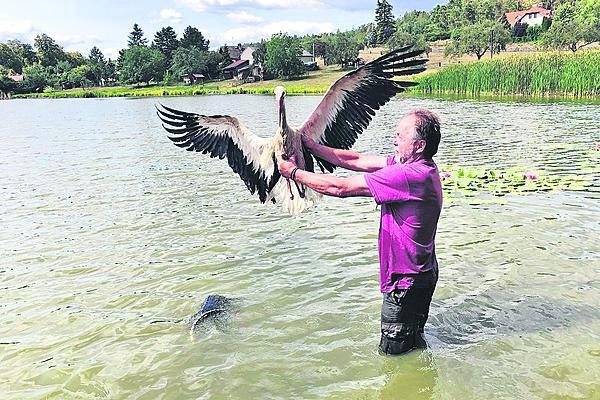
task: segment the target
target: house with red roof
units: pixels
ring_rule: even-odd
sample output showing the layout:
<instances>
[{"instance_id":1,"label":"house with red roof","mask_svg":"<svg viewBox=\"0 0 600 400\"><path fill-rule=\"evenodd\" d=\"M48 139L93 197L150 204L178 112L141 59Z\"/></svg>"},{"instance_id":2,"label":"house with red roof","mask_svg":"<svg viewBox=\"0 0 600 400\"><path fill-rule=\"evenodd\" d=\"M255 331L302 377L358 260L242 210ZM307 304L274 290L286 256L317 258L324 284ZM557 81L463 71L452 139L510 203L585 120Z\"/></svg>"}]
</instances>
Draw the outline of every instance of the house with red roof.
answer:
<instances>
[{"instance_id":1,"label":"house with red roof","mask_svg":"<svg viewBox=\"0 0 600 400\"><path fill-rule=\"evenodd\" d=\"M236 60L222 69L223 74L225 79L229 79L233 78L238 79L244 79L249 74L244 74L244 72L249 72L250 68L249 60Z\"/></svg>"},{"instance_id":2,"label":"house with red roof","mask_svg":"<svg viewBox=\"0 0 600 400\"><path fill-rule=\"evenodd\" d=\"M527 26L534 26L543 24L544 18L551 19L552 17L552 11L539 6L534 6L530 8L531 9L505 13L504 16L512 29L518 24L527 24Z\"/></svg>"}]
</instances>

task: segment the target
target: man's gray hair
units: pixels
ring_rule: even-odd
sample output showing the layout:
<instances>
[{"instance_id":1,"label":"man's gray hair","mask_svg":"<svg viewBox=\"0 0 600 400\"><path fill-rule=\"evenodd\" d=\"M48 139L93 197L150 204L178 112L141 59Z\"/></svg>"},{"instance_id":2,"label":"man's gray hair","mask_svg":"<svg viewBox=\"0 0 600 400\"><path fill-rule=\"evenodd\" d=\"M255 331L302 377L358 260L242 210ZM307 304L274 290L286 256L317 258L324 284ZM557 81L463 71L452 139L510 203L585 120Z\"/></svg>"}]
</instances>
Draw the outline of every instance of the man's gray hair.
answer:
<instances>
[{"instance_id":1,"label":"man's gray hair","mask_svg":"<svg viewBox=\"0 0 600 400\"><path fill-rule=\"evenodd\" d=\"M417 109L410 112L409 115L414 115L416 119L415 124L415 140L425 140L426 144L423 154L425 157L430 158L437 153L441 137L440 121L438 116L434 113L426 109Z\"/></svg>"}]
</instances>

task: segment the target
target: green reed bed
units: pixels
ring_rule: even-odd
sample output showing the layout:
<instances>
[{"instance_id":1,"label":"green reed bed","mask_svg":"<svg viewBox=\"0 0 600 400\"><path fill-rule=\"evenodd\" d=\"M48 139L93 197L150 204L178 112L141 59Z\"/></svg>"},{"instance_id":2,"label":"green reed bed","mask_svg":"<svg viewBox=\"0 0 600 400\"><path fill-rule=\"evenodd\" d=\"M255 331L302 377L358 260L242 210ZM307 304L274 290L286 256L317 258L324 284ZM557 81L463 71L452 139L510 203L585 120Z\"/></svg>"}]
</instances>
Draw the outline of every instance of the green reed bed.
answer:
<instances>
[{"instance_id":1,"label":"green reed bed","mask_svg":"<svg viewBox=\"0 0 600 400\"><path fill-rule=\"evenodd\" d=\"M453 94L474 96L485 95L500 95L552 96L584 98L600 96L600 50L589 50L575 53L562 53L556 52L540 54L512 56L480 61L474 63L453 65L445 68L436 73L426 75L417 79L420 84L413 91L431 94Z\"/></svg>"},{"instance_id":2,"label":"green reed bed","mask_svg":"<svg viewBox=\"0 0 600 400\"><path fill-rule=\"evenodd\" d=\"M221 87L215 84L209 84L207 85L179 86L160 86L138 87L112 87L46 91L42 93L36 93L16 95L13 98L90 98L113 97L142 97L149 96L153 97L164 96L182 96L220 94L273 94L274 86L264 86L250 87L240 86L236 87L226 86ZM307 86L298 85L286 86L286 90L288 94L319 94L324 93L328 90L328 85Z\"/></svg>"}]
</instances>

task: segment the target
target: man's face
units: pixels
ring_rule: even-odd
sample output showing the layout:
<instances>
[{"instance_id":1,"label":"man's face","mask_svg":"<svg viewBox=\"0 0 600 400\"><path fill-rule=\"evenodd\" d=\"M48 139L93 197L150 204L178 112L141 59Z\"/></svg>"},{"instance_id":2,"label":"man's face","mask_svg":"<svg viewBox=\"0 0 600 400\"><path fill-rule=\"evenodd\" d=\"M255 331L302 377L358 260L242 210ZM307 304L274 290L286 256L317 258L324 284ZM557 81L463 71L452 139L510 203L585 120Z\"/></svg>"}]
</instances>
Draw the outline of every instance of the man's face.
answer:
<instances>
[{"instance_id":1,"label":"man's face","mask_svg":"<svg viewBox=\"0 0 600 400\"><path fill-rule=\"evenodd\" d=\"M396 162L403 163L418 157L424 147L424 140L415 141L415 134L416 116L410 114L403 117L398 124L395 134L393 142L395 153Z\"/></svg>"}]
</instances>

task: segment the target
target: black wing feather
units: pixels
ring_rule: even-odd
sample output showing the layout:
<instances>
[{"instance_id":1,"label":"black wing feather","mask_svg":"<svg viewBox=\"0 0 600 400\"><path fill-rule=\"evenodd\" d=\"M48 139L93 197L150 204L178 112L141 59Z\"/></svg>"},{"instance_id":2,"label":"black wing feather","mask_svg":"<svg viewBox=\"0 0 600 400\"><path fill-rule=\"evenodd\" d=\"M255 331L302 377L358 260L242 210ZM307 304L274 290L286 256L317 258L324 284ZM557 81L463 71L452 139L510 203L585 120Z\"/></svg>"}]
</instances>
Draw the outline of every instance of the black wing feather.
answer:
<instances>
[{"instance_id":1,"label":"black wing feather","mask_svg":"<svg viewBox=\"0 0 600 400\"><path fill-rule=\"evenodd\" d=\"M316 141L331 147L343 149L348 149L353 146L359 134L364 131L379 108L388 102L392 97L417 83L393 80L394 77L411 75L425 71L426 59L414 59L422 54L424 50L413 50L410 45L391 52L347 74L334 83L314 112L300 129L302 134L310 136ZM315 157L318 166L331 172L336 167L324 160ZM322 121L329 116L328 121Z\"/></svg>"},{"instance_id":2,"label":"black wing feather","mask_svg":"<svg viewBox=\"0 0 600 400\"><path fill-rule=\"evenodd\" d=\"M240 176L250 193L258 193L260 201L264 203L269 193L273 188L280 177L276 165L272 176L267 176L262 168L256 168L250 155L245 153L234 141L232 135L234 130L238 135L243 135L237 119L229 116L218 115L208 116L185 112L161 105L161 108L157 107L157 113L166 131L170 133L168 137L174 144L187 150L209 154L211 158L227 159L230 167Z\"/></svg>"}]
</instances>

